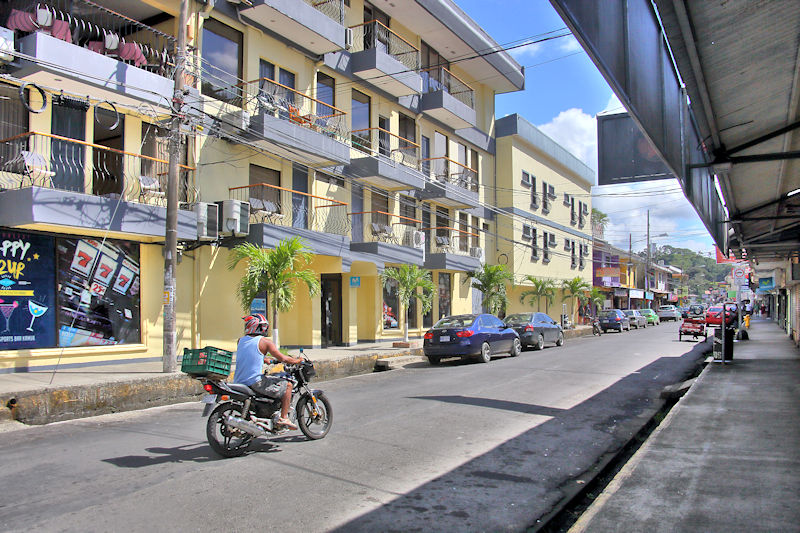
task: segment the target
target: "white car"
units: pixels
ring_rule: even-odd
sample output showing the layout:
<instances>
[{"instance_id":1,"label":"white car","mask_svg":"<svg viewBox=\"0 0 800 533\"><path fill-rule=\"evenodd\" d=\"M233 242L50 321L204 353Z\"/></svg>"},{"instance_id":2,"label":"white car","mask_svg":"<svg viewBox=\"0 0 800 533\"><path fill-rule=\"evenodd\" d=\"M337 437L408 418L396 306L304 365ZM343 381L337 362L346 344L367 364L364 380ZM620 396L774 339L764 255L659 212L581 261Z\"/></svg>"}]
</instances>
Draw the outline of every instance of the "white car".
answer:
<instances>
[{"instance_id":1,"label":"white car","mask_svg":"<svg viewBox=\"0 0 800 533\"><path fill-rule=\"evenodd\" d=\"M676 306L672 305L663 305L658 307L657 314L661 321L669 320L678 321L681 317L681 313Z\"/></svg>"}]
</instances>

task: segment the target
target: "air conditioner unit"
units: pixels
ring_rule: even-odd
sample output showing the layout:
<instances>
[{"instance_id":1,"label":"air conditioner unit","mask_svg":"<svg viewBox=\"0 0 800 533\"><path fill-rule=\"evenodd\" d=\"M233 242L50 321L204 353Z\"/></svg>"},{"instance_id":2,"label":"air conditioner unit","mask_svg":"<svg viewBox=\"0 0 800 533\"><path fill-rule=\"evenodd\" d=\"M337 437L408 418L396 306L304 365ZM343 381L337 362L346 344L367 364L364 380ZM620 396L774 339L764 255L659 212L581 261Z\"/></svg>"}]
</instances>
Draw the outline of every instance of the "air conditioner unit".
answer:
<instances>
[{"instance_id":1,"label":"air conditioner unit","mask_svg":"<svg viewBox=\"0 0 800 533\"><path fill-rule=\"evenodd\" d=\"M483 262L485 257L485 253L483 248L477 247L471 247L469 251L471 257L477 258L480 262Z\"/></svg>"},{"instance_id":2,"label":"air conditioner unit","mask_svg":"<svg viewBox=\"0 0 800 533\"><path fill-rule=\"evenodd\" d=\"M218 126L219 130L225 133L233 135L238 135L243 131L248 129L250 125L250 115L247 111L241 110L237 110L230 112L221 114L218 118Z\"/></svg>"},{"instance_id":3,"label":"air conditioner unit","mask_svg":"<svg viewBox=\"0 0 800 533\"><path fill-rule=\"evenodd\" d=\"M4 27L0 27L0 62L5 63L11 62L15 57L13 53L15 49L14 46L14 31Z\"/></svg>"},{"instance_id":4,"label":"air conditioner unit","mask_svg":"<svg viewBox=\"0 0 800 533\"><path fill-rule=\"evenodd\" d=\"M413 248L422 249L425 245L425 240L426 236L424 232L420 231L414 231L412 235Z\"/></svg>"},{"instance_id":5,"label":"air conditioner unit","mask_svg":"<svg viewBox=\"0 0 800 533\"><path fill-rule=\"evenodd\" d=\"M550 251L545 249L543 252L542 259L543 263L547 264L548 263L550 262Z\"/></svg>"},{"instance_id":6,"label":"air conditioner unit","mask_svg":"<svg viewBox=\"0 0 800 533\"><path fill-rule=\"evenodd\" d=\"M237 200L225 200L216 202L221 212L218 222L218 230L221 235L246 236L249 232L249 203Z\"/></svg>"},{"instance_id":7,"label":"air conditioner unit","mask_svg":"<svg viewBox=\"0 0 800 533\"><path fill-rule=\"evenodd\" d=\"M564 200L563 202L565 206L571 206L571 198L569 194L568 193L564 193Z\"/></svg>"},{"instance_id":8,"label":"air conditioner unit","mask_svg":"<svg viewBox=\"0 0 800 533\"><path fill-rule=\"evenodd\" d=\"M217 204L213 203L198 202L193 205L193 210L197 217L198 240L203 241L211 241L217 239L219 234L219 218L218 216L219 208Z\"/></svg>"},{"instance_id":9,"label":"air conditioner unit","mask_svg":"<svg viewBox=\"0 0 800 533\"><path fill-rule=\"evenodd\" d=\"M353 44L353 30L350 28L345 28L345 49L349 50L352 48Z\"/></svg>"},{"instance_id":10,"label":"air conditioner unit","mask_svg":"<svg viewBox=\"0 0 800 533\"><path fill-rule=\"evenodd\" d=\"M552 199L554 199L556 198L555 189L553 185L548 185L547 196Z\"/></svg>"}]
</instances>

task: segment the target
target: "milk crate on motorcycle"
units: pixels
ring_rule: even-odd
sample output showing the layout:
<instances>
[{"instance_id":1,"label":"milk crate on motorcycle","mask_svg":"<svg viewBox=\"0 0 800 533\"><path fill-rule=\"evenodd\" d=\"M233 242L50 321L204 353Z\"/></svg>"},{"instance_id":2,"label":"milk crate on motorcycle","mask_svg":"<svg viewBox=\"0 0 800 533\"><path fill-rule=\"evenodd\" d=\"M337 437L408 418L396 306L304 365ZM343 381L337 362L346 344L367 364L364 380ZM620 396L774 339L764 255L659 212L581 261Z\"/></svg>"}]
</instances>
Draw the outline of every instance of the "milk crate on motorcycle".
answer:
<instances>
[{"instance_id":1,"label":"milk crate on motorcycle","mask_svg":"<svg viewBox=\"0 0 800 533\"><path fill-rule=\"evenodd\" d=\"M233 352L216 348L211 346L207 346L199 349L191 349L185 348L181 364L181 371L188 374L193 378L203 377L211 379L225 379L229 376L233 356Z\"/></svg>"}]
</instances>

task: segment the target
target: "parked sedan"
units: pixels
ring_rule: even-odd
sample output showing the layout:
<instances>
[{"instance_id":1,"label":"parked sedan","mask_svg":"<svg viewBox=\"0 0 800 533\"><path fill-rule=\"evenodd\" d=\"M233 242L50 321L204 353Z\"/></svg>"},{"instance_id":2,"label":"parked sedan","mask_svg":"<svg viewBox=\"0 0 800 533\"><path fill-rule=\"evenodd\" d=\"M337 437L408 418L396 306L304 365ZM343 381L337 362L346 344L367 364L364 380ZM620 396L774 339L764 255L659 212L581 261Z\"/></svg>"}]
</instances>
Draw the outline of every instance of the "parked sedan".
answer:
<instances>
[{"instance_id":1,"label":"parked sedan","mask_svg":"<svg viewBox=\"0 0 800 533\"><path fill-rule=\"evenodd\" d=\"M705 314L705 321L707 325L716 326L720 326L722 322L722 314L723 310L722 306L711 306ZM734 323L737 317L737 313L735 308L728 307L725 312L726 318L726 324L729 325Z\"/></svg>"},{"instance_id":2,"label":"parked sedan","mask_svg":"<svg viewBox=\"0 0 800 533\"><path fill-rule=\"evenodd\" d=\"M648 325L660 325L660 320L657 314L654 310L647 308L649 309L642 309L638 311L644 316L647 321Z\"/></svg>"},{"instance_id":3,"label":"parked sedan","mask_svg":"<svg viewBox=\"0 0 800 533\"><path fill-rule=\"evenodd\" d=\"M535 312L537 313L520 313L509 315L504 320L505 325L515 330L519 335L522 346L531 346L537 350L543 349L545 342L551 342L558 346L564 345L564 334L562 328L558 323L545 313Z\"/></svg>"},{"instance_id":4,"label":"parked sedan","mask_svg":"<svg viewBox=\"0 0 800 533\"><path fill-rule=\"evenodd\" d=\"M628 309L623 311L629 319L631 325L637 329L647 327L647 320L638 310Z\"/></svg>"},{"instance_id":5,"label":"parked sedan","mask_svg":"<svg viewBox=\"0 0 800 533\"><path fill-rule=\"evenodd\" d=\"M611 329L615 329L621 332L624 330L630 330L630 321L627 315L621 310L617 309L603 310L599 316L599 324L604 333Z\"/></svg>"},{"instance_id":6,"label":"parked sedan","mask_svg":"<svg viewBox=\"0 0 800 533\"><path fill-rule=\"evenodd\" d=\"M423 350L430 363L434 365L438 364L443 357L476 357L480 362L489 363L492 355L500 353L508 353L512 356L518 356L521 352L522 348L519 336L515 330L508 327L498 318L490 314L466 314L445 317L441 319L424 335Z\"/></svg>"},{"instance_id":7,"label":"parked sedan","mask_svg":"<svg viewBox=\"0 0 800 533\"><path fill-rule=\"evenodd\" d=\"M670 320L676 321L681 318L681 314L677 307L673 305L663 305L659 307L657 313L661 321Z\"/></svg>"}]
</instances>

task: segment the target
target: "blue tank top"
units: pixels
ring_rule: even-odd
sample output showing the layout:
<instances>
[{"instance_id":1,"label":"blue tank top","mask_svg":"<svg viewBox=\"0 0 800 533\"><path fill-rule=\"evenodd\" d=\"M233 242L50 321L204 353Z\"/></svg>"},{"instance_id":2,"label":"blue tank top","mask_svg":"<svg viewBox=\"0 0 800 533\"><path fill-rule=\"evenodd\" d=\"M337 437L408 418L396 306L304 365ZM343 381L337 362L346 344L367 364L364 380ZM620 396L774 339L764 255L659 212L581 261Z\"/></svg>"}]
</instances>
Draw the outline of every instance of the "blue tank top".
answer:
<instances>
[{"instance_id":1,"label":"blue tank top","mask_svg":"<svg viewBox=\"0 0 800 533\"><path fill-rule=\"evenodd\" d=\"M237 347L235 372L233 382L249 386L259 380L262 374L264 355L260 351L258 347L261 336L246 336L239 339Z\"/></svg>"}]
</instances>

